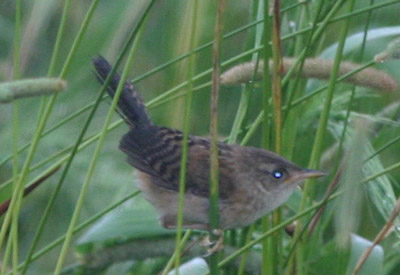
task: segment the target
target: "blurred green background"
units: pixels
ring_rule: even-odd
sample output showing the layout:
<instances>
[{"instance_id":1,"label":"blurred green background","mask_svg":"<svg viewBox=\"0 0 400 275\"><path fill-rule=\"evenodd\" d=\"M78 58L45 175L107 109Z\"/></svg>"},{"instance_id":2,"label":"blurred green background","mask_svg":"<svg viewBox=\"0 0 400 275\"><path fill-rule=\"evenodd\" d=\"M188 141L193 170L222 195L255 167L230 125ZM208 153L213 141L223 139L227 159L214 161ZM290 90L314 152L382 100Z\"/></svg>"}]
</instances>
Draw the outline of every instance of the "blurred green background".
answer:
<instances>
[{"instance_id":1,"label":"blurred green background","mask_svg":"<svg viewBox=\"0 0 400 275\"><path fill-rule=\"evenodd\" d=\"M95 100L100 86L95 79L90 59L100 53L113 63L147 2L143 0L131 0L100 1L81 44L72 60L71 67L67 75L68 89L58 97L55 107L46 128ZM151 11L140 41L133 65L129 74L132 79L189 51L190 32L190 12L186 0L159 0ZM22 19L21 78L46 76L56 37L64 1L50 0L22 1ZM83 221L135 188L135 178L131 168L125 161L125 157L118 149L119 138L128 130L124 124L108 134L80 218ZM64 233L67 228L93 153L93 144L77 155L54 207L40 243L41 247ZM20 259L24 259L46 203L59 177L59 172L48 180L24 200L20 218ZM306 167L309 160L322 99L318 97L308 101L298 125L299 129L292 161ZM5 81L12 79L15 1L0 1L0 80ZM186 80L187 63L186 59L147 77L135 84L147 102ZM74 143L86 118L86 112L42 139L33 162L37 163L64 148ZM71 1L66 30L61 47L56 72L60 71L91 2L90 0ZM221 88L219 116L219 133L222 138L229 135L243 88L239 86ZM258 1L228 1L224 23L224 33L228 33L254 21ZM210 90L209 86L194 92L192 114L191 133L197 135L208 135ZM35 129L41 98L19 100L20 145L30 142ZM181 129L183 124L184 101L179 99L150 110L150 114L156 124ZM201 0L199 7L199 26L196 34L197 46L213 40L216 8L215 1ZM354 103L352 110L373 115L400 98L397 91L392 93L375 93L371 96L360 96ZM253 46L255 31L254 26L223 41L221 61L237 56ZM392 28L394 34L400 32L398 17L400 3L374 10L369 21L369 29ZM0 105L0 160L12 153L12 104ZM371 60L374 55L384 50L394 36L382 34L380 38L367 41L364 61ZM52 271L60 250L56 249L32 265L32 275ZM340 21L328 26L315 51L321 53L332 44L337 43ZM379 135L373 136L372 144L377 148L399 135L398 124L395 118L391 127L385 127ZM255 92L251 94L250 103L245 124L252 122L262 108L262 97L261 90L257 83ZM368 224L362 224L360 232L368 238L374 237L384 221L378 215L370 217L365 213ZM108 101L102 103L88 130L87 136L98 132L102 126L109 106ZM212 53L209 47L196 55L195 74L210 68L212 64ZM282 16L282 36L294 31L298 26L295 9ZM399 161L400 145L395 144L380 155L384 167ZM363 13L352 18L349 35L363 32L367 14ZM394 60L376 66L392 75L396 80L400 79L399 62ZM0 183L12 177L12 163L8 162L0 167ZM121 207L148 208L147 203L139 196ZM282 45L284 54L290 54L294 40L285 40ZM261 129L250 140L251 145L260 147ZM369 6L369 0L356 1L356 10ZM326 136L325 149L330 148L336 139L332 136ZM194 83L195 86L210 81L211 74ZM357 50L346 53L345 60L351 60L357 54ZM395 171L391 174L392 182L398 182L400 171ZM325 82L309 81L307 89L320 85ZM76 259L72 249L67 262L72 264ZM283 1L282 6L284 8L296 3L296 1ZM372 94L365 88L357 88L358 93ZM333 107L339 113L346 108L339 104ZM33 171L28 177L32 180L44 167L38 171ZM327 1L325 8L329 9L335 1ZM20 155L21 167L26 156L25 152ZM397 184L392 184L397 195L400 191ZM242 58L241 62L250 61L250 55ZM340 89L347 91L347 85L339 85ZM345 14L342 8L338 15ZM328 171L332 167L323 167ZM326 188L328 181L321 188ZM377 218L377 224L372 223Z\"/></svg>"}]
</instances>

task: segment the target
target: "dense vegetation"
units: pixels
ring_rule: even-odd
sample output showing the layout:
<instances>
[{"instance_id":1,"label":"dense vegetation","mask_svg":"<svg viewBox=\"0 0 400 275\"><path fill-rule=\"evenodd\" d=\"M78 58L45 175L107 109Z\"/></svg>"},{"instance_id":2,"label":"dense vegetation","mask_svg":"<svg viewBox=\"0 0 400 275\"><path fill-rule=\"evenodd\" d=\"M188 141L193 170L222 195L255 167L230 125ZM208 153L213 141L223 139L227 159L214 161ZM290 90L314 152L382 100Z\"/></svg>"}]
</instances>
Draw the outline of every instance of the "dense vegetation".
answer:
<instances>
[{"instance_id":1,"label":"dense vegetation","mask_svg":"<svg viewBox=\"0 0 400 275\"><path fill-rule=\"evenodd\" d=\"M156 124L184 130L197 135L209 135L212 62L217 50L212 49L219 1L144 1L89 1L18 0L0 2L0 74L2 82L37 77L59 77L67 81L68 88L59 94L26 98L0 105L0 197L2 202L15 197L4 217L0 236L2 274L19 269L32 274L57 271L120 274L155 274L174 265L179 265L205 253L196 241L204 238L205 232L184 232L183 258L171 259L175 250L176 231L162 229L153 208L136 191L135 176L118 147L119 139L127 130L116 113L110 109L110 100L100 95L102 90L93 73L91 58L101 53L113 64L119 63L118 71L132 80L142 95ZM396 84L400 80L397 39L400 32L398 21L399 1L350 0L346 1L283 1L278 9L270 9L270 17L264 21L264 1L227 1L221 25L224 37L219 50L222 72L240 63L253 62L246 72L240 71L241 84L221 86L218 113L218 133L221 140L271 149L302 166L326 171L329 175L317 181L308 181L277 211L247 228L225 232L225 252L213 255L205 268L203 262L191 262L193 269L209 268L213 274L222 269L227 274L351 274L362 254L380 234L385 233L363 265L360 274L400 274L399 225L398 210L400 163L399 123L400 103ZM280 75L274 64L281 58L291 66L297 62L304 72ZM345 72L352 73L364 66L357 80L334 82L342 73L344 60L353 62ZM22 187L30 185L45 175L51 176L22 200ZM262 67L263 60L275 60L270 67L271 75L262 71L257 75L254 69ZM273 33L279 11L280 38ZM188 91L193 91L192 104L186 109ZM190 110L190 124L183 123ZM29 265L23 265L28 257Z\"/></svg>"}]
</instances>

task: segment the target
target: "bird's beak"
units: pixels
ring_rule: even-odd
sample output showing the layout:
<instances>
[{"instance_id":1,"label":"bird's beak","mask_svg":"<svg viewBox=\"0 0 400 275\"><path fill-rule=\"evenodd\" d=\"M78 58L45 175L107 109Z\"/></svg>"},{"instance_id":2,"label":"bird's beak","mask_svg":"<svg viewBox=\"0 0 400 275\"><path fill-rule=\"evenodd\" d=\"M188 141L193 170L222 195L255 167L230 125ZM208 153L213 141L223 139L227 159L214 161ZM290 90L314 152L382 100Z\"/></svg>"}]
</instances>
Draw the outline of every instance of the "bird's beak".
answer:
<instances>
[{"instance_id":1,"label":"bird's beak","mask_svg":"<svg viewBox=\"0 0 400 275\"><path fill-rule=\"evenodd\" d=\"M295 174L291 177L288 180L288 181L293 182L299 182L305 180L305 179L314 178L325 176L327 175L326 173L321 171L308 169L304 169Z\"/></svg>"},{"instance_id":2,"label":"bird's beak","mask_svg":"<svg viewBox=\"0 0 400 275\"><path fill-rule=\"evenodd\" d=\"M304 178L313 178L325 176L327 175L327 173L317 170L305 169L304 168L303 173Z\"/></svg>"}]
</instances>

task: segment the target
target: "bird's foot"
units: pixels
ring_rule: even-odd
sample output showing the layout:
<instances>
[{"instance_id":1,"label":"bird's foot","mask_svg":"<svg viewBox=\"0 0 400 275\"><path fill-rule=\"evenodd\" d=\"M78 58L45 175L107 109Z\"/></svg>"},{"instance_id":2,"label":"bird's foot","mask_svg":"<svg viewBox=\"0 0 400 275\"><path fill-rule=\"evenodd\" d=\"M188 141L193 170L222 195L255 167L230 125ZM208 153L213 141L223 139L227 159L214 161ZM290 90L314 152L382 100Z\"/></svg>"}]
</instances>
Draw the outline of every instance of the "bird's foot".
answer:
<instances>
[{"instance_id":1,"label":"bird's foot","mask_svg":"<svg viewBox=\"0 0 400 275\"><path fill-rule=\"evenodd\" d=\"M224 243L224 231L220 229L215 229L210 233L218 237L218 239L214 241L211 241L210 239L210 235L207 235L201 242L201 246L206 247L208 247L207 252L207 254L203 256L206 257L207 257L219 251L223 250L224 246L223 241Z\"/></svg>"}]
</instances>

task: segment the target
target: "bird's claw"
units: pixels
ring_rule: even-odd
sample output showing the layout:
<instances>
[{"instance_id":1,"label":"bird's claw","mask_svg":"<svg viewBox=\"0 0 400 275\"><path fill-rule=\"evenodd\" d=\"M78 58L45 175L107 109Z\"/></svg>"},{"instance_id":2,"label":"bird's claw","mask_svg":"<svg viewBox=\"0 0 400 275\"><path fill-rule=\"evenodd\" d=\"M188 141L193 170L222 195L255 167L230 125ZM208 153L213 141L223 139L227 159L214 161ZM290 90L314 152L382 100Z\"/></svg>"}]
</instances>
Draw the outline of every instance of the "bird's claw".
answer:
<instances>
[{"instance_id":1,"label":"bird's claw","mask_svg":"<svg viewBox=\"0 0 400 275\"><path fill-rule=\"evenodd\" d=\"M203 256L206 257L207 257L219 251L223 250L224 246L223 241L224 243L224 234L223 230L218 229L214 229L211 233L218 237L218 239L214 241L211 241L208 234L201 242L201 246L206 247L208 247L207 252L208 253Z\"/></svg>"}]
</instances>

